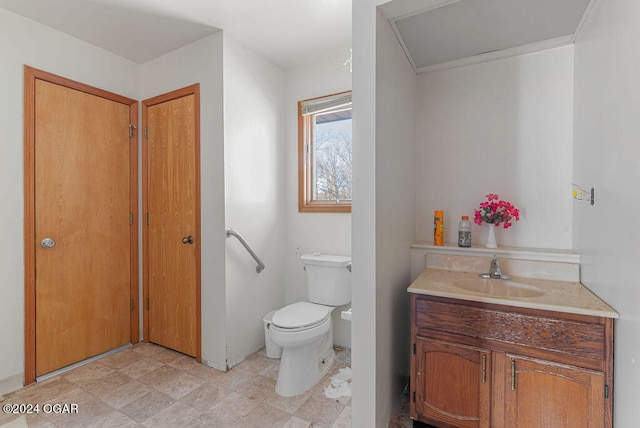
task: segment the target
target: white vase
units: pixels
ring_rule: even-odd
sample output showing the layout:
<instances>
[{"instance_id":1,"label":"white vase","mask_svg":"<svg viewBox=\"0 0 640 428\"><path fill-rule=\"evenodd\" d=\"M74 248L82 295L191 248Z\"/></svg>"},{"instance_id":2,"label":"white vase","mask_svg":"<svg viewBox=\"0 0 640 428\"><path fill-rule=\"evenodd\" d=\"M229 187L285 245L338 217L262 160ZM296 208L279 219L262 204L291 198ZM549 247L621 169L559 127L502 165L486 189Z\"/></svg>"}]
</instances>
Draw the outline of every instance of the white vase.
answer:
<instances>
[{"instance_id":1,"label":"white vase","mask_svg":"<svg viewBox=\"0 0 640 428\"><path fill-rule=\"evenodd\" d=\"M485 247L493 249L498 247L497 246L495 235L495 225L493 224L488 224L489 228L488 236L487 239Z\"/></svg>"}]
</instances>

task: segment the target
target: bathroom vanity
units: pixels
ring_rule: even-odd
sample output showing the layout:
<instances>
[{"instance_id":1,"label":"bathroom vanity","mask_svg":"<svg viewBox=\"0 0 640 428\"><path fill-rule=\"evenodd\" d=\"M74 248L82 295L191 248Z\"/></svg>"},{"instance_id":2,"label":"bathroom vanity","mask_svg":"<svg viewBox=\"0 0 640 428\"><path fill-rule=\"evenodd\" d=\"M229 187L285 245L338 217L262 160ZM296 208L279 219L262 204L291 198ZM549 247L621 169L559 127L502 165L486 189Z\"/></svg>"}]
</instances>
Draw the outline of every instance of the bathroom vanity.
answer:
<instances>
[{"instance_id":1,"label":"bathroom vanity","mask_svg":"<svg viewBox=\"0 0 640 428\"><path fill-rule=\"evenodd\" d=\"M411 294L411 395L410 412L413 419L440 427L611 427L613 395L613 338L614 320L619 314L578 282L522 277L515 277L509 281L479 278L477 271L477 260L464 266L464 272L430 267L427 258L427 268L408 289ZM488 268L491 257L467 258L480 259ZM461 268L459 259L454 264Z\"/></svg>"}]
</instances>

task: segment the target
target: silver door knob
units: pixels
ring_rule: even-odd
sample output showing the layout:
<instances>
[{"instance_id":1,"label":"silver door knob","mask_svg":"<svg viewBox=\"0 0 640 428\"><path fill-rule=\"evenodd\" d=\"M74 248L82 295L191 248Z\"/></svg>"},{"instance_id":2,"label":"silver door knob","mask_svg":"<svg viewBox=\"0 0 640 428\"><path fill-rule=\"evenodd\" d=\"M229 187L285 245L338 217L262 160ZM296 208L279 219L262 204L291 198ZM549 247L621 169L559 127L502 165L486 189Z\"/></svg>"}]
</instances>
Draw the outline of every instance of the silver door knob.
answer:
<instances>
[{"instance_id":1,"label":"silver door knob","mask_svg":"<svg viewBox=\"0 0 640 428\"><path fill-rule=\"evenodd\" d=\"M185 237L182 238L182 243L185 244L193 244L194 240L192 235Z\"/></svg>"},{"instance_id":2,"label":"silver door knob","mask_svg":"<svg viewBox=\"0 0 640 428\"><path fill-rule=\"evenodd\" d=\"M56 244L55 240L54 240L51 238L44 238L40 243L42 247L46 249L54 247Z\"/></svg>"}]
</instances>

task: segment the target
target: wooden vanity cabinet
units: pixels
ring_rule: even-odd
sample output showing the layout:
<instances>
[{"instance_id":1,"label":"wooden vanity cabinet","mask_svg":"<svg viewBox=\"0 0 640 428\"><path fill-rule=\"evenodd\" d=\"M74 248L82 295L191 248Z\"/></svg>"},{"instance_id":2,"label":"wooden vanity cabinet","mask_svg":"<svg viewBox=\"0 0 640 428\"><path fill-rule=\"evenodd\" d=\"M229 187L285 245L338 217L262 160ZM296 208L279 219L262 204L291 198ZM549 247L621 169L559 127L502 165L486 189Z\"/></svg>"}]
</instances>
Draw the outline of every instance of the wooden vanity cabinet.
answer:
<instances>
[{"instance_id":1,"label":"wooden vanity cabinet","mask_svg":"<svg viewBox=\"0 0 640 428\"><path fill-rule=\"evenodd\" d=\"M557 364L549 361L538 360L507 354L507 358L513 366L514 379L518 379L515 388L508 387L505 393L505 404L504 427L578 427L593 428L606 426L604 414L604 373L580 368Z\"/></svg>"},{"instance_id":2,"label":"wooden vanity cabinet","mask_svg":"<svg viewBox=\"0 0 640 428\"><path fill-rule=\"evenodd\" d=\"M439 427L519 427L524 428L555 427L612 427L612 400L613 319L443 298L413 293L411 301L412 309L411 399L410 410L413 419Z\"/></svg>"},{"instance_id":3,"label":"wooden vanity cabinet","mask_svg":"<svg viewBox=\"0 0 640 428\"><path fill-rule=\"evenodd\" d=\"M491 380L486 377L491 373L489 366L491 359L491 351L457 343L418 337L416 339L415 368L415 401L414 405L416 413L423 418L416 418L423 421L441 421L443 426L466 427L490 427Z\"/></svg>"}]
</instances>

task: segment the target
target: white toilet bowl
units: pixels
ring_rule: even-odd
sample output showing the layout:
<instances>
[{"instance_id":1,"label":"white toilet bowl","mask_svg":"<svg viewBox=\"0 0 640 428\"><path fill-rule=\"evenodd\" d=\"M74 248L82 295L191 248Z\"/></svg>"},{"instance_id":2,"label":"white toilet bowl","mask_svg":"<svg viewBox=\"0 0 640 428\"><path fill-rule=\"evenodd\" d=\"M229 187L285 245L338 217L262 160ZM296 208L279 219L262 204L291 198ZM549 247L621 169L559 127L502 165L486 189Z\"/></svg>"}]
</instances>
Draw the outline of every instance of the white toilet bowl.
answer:
<instances>
[{"instance_id":1,"label":"white toilet bowl","mask_svg":"<svg viewBox=\"0 0 640 428\"><path fill-rule=\"evenodd\" d=\"M276 387L276 391L280 396L288 397L300 394L306 391L316 384L329 369L335 360L335 354L333 350L333 330L331 316L334 307L327 306L306 302L298 302L285 307L275 313L269 328L269 335L274 344L282 348L282 354Z\"/></svg>"},{"instance_id":2,"label":"white toilet bowl","mask_svg":"<svg viewBox=\"0 0 640 428\"><path fill-rule=\"evenodd\" d=\"M351 296L351 258L347 256L328 255L319 253L302 254L301 259L307 275L307 287L309 302L300 302L289 305L275 312L267 329L272 348L282 348L282 353L276 388L278 395L288 397L300 394L314 386L330 368L336 358L333 349L333 330L331 314L335 307L349 303Z\"/></svg>"}]
</instances>

